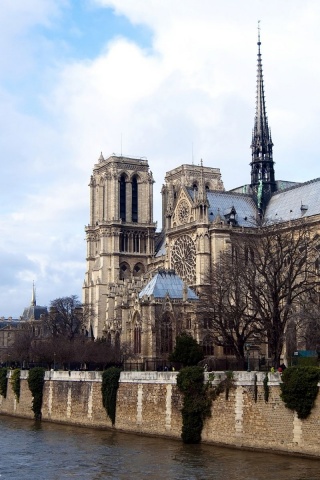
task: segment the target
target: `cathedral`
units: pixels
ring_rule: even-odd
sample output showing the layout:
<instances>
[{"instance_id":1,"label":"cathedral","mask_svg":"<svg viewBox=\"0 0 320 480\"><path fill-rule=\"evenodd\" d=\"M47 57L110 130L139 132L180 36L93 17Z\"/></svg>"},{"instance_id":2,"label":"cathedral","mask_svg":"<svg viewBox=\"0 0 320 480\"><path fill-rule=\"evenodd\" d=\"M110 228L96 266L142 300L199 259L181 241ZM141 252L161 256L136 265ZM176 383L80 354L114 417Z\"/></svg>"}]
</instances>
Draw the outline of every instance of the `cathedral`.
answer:
<instances>
[{"instance_id":1,"label":"cathedral","mask_svg":"<svg viewBox=\"0 0 320 480\"><path fill-rule=\"evenodd\" d=\"M200 321L195 312L202 286L209 270L230 242L230 231L253 229L254 221L265 217L270 223L287 222L303 218L313 221L320 215L319 197L320 193L320 179L299 183L275 179L273 155L273 145L266 112L260 38L259 32L258 42L256 108L251 145L251 176L250 183L226 192L221 177L220 169L202 165L184 164L167 172L162 189L162 232L156 232L156 224L153 219L153 177L147 160L113 155L105 159L102 154L94 166L90 182L90 223L86 226L87 264L83 289L83 303L93 306L93 313L87 330L94 339L103 337L118 348L125 349L129 357L141 362L148 361L166 360L174 348L176 336L182 332L188 332L198 341L207 355L222 355L227 353L223 346L216 346L209 325Z\"/></svg>"}]
</instances>

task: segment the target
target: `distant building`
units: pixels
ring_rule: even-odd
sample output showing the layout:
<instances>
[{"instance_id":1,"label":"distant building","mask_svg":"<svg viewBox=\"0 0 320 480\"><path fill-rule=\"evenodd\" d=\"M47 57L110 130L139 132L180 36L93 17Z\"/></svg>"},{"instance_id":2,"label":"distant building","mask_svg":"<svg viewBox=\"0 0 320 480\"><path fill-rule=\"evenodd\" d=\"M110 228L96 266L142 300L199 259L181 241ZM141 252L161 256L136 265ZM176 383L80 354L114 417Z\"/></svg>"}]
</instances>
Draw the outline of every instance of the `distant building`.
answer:
<instances>
[{"instance_id":1,"label":"distant building","mask_svg":"<svg viewBox=\"0 0 320 480\"><path fill-rule=\"evenodd\" d=\"M20 322L18 319L14 319L11 317L8 318L0 317L0 364L4 365L10 362L10 348L13 344L15 340L15 336L18 328L19 328Z\"/></svg>"},{"instance_id":2,"label":"distant building","mask_svg":"<svg viewBox=\"0 0 320 480\"><path fill-rule=\"evenodd\" d=\"M24 322L31 321L36 321L40 320L42 316L47 315L48 313L47 307L37 305L36 298L36 292L34 284L33 283L32 291L31 302L29 306L25 308L24 309L23 313L20 318L20 320Z\"/></svg>"},{"instance_id":3,"label":"distant building","mask_svg":"<svg viewBox=\"0 0 320 480\"><path fill-rule=\"evenodd\" d=\"M33 283L31 301L30 306L26 307L19 319L14 319L10 317L6 319L4 317L0 317L0 363L4 364L10 362L10 349L13 345L21 329L28 323L30 326L35 336L41 336L43 333L44 327L43 318L48 314L47 307L39 306L36 303L36 293L34 284Z\"/></svg>"}]
</instances>

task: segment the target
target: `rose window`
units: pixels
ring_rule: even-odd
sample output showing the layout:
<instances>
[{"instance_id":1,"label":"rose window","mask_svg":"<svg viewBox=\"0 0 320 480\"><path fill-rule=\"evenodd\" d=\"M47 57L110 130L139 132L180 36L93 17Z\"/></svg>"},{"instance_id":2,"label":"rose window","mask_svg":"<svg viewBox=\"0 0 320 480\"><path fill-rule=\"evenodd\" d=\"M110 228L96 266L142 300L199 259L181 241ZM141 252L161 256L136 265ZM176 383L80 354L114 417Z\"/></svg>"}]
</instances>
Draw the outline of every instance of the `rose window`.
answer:
<instances>
[{"instance_id":1,"label":"rose window","mask_svg":"<svg viewBox=\"0 0 320 480\"><path fill-rule=\"evenodd\" d=\"M185 201L183 201L179 203L178 208L178 219L181 224L186 223L188 220L190 212L189 206L187 202Z\"/></svg>"},{"instance_id":2,"label":"rose window","mask_svg":"<svg viewBox=\"0 0 320 480\"><path fill-rule=\"evenodd\" d=\"M172 261L173 267L177 274L185 281L189 284L193 284L195 282L196 260L196 249L191 237L187 235L184 235L177 239L173 247L172 254Z\"/></svg>"}]
</instances>

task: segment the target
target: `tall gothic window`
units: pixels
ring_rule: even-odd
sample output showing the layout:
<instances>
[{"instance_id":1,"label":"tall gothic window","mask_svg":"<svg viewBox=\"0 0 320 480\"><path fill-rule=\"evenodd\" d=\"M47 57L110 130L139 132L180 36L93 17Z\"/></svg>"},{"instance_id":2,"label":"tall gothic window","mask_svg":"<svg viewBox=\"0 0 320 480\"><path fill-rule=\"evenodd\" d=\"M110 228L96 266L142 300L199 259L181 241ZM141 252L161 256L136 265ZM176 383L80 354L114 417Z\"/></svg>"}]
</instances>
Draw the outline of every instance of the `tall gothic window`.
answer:
<instances>
[{"instance_id":1,"label":"tall gothic window","mask_svg":"<svg viewBox=\"0 0 320 480\"><path fill-rule=\"evenodd\" d=\"M139 233L135 233L137 234L134 234L133 239L133 251L136 252L140 252L140 237Z\"/></svg>"},{"instance_id":2,"label":"tall gothic window","mask_svg":"<svg viewBox=\"0 0 320 480\"><path fill-rule=\"evenodd\" d=\"M211 335L206 335L202 342L202 344L203 352L205 356L212 355L214 355L214 344L213 339Z\"/></svg>"},{"instance_id":3,"label":"tall gothic window","mask_svg":"<svg viewBox=\"0 0 320 480\"><path fill-rule=\"evenodd\" d=\"M172 325L171 318L169 314L165 314L162 320L161 331L161 353L171 353L173 348L172 341Z\"/></svg>"},{"instance_id":4,"label":"tall gothic window","mask_svg":"<svg viewBox=\"0 0 320 480\"><path fill-rule=\"evenodd\" d=\"M122 232L121 231L119 239L120 241L119 245L120 249L121 252L125 252L128 251L128 235L126 233Z\"/></svg>"},{"instance_id":5,"label":"tall gothic window","mask_svg":"<svg viewBox=\"0 0 320 480\"><path fill-rule=\"evenodd\" d=\"M120 218L122 221L126 221L126 179L124 174L122 174L120 178Z\"/></svg>"},{"instance_id":6,"label":"tall gothic window","mask_svg":"<svg viewBox=\"0 0 320 480\"><path fill-rule=\"evenodd\" d=\"M138 324L136 324L134 328L134 353L136 354L140 354L141 352L141 326Z\"/></svg>"},{"instance_id":7,"label":"tall gothic window","mask_svg":"<svg viewBox=\"0 0 320 480\"><path fill-rule=\"evenodd\" d=\"M138 222L138 184L137 179L135 176L132 181L132 222Z\"/></svg>"}]
</instances>

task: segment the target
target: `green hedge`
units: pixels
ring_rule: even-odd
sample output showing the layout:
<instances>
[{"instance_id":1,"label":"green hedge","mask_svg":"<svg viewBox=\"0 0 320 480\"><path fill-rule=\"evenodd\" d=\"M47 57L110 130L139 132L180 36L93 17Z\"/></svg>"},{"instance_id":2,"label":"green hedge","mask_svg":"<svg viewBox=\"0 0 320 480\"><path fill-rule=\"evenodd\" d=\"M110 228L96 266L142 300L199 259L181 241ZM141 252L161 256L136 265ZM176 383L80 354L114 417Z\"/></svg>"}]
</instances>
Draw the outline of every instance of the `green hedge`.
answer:
<instances>
[{"instance_id":1,"label":"green hedge","mask_svg":"<svg viewBox=\"0 0 320 480\"><path fill-rule=\"evenodd\" d=\"M264 393L264 398L265 402L267 402L269 401L269 397L270 391L268 381L269 383L268 374L269 373L266 373L263 381Z\"/></svg>"},{"instance_id":2,"label":"green hedge","mask_svg":"<svg viewBox=\"0 0 320 480\"><path fill-rule=\"evenodd\" d=\"M8 383L7 375L8 369L7 367L4 367L0 368L0 395L1 395L5 398L6 398L7 392L7 381Z\"/></svg>"},{"instance_id":3,"label":"green hedge","mask_svg":"<svg viewBox=\"0 0 320 480\"><path fill-rule=\"evenodd\" d=\"M183 423L181 436L184 443L189 444L193 444L200 443L204 420L211 415L211 399L209 393L209 384L204 385L204 375L203 368L198 366L191 366L182 369L177 376L177 385L179 389L184 395L182 413Z\"/></svg>"},{"instance_id":4,"label":"green hedge","mask_svg":"<svg viewBox=\"0 0 320 480\"><path fill-rule=\"evenodd\" d=\"M121 370L121 368L111 367L103 372L102 377L102 383L101 388L103 405L113 425L115 424L116 414L116 408L117 392L119 385L119 381Z\"/></svg>"},{"instance_id":5,"label":"green hedge","mask_svg":"<svg viewBox=\"0 0 320 480\"><path fill-rule=\"evenodd\" d=\"M318 387L318 383L320 380L320 369L317 367L306 367L290 367L284 370L282 377L283 383L280 385L281 389L281 398L285 403L286 407L297 412L299 419L306 419L310 414L317 396L319 388Z\"/></svg>"},{"instance_id":6,"label":"green hedge","mask_svg":"<svg viewBox=\"0 0 320 480\"><path fill-rule=\"evenodd\" d=\"M35 419L40 420L41 418L41 413L43 394L44 377L45 373L45 369L41 367L36 367L30 370L29 369L28 381L28 385L33 397L32 410L33 410Z\"/></svg>"},{"instance_id":7,"label":"green hedge","mask_svg":"<svg viewBox=\"0 0 320 480\"><path fill-rule=\"evenodd\" d=\"M19 402L20 398L20 369L16 369L12 372L11 376L10 381L12 388L13 391L17 401Z\"/></svg>"}]
</instances>

